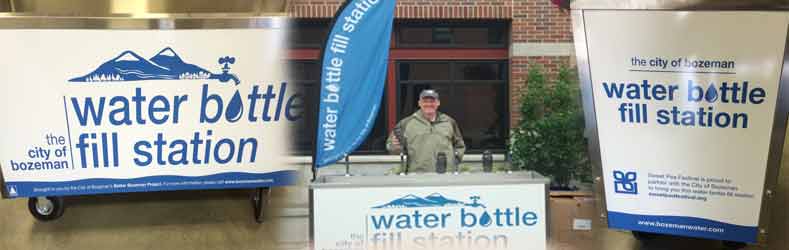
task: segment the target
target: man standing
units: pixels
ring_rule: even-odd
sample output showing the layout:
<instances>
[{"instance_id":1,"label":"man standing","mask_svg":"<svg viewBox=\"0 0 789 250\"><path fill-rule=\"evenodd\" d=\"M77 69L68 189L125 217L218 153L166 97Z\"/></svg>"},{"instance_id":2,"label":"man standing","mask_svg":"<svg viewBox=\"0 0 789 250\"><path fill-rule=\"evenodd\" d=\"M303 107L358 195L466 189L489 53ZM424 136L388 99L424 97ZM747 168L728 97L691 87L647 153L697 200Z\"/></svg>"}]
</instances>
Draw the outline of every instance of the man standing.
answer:
<instances>
[{"instance_id":1,"label":"man standing","mask_svg":"<svg viewBox=\"0 0 789 250\"><path fill-rule=\"evenodd\" d=\"M455 120L448 115L438 112L440 102L438 93L433 90L425 90L420 93L418 104L421 109L397 123L394 131L401 131L405 142L410 167L409 171L416 172L435 172L438 153L444 153L447 160L447 169L455 169L462 158L465 151L465 146L461 132ZM394 154L399 154L402 150L401 143L393 131L387 139L387 150Z\"/></svg>"}]
</instances>

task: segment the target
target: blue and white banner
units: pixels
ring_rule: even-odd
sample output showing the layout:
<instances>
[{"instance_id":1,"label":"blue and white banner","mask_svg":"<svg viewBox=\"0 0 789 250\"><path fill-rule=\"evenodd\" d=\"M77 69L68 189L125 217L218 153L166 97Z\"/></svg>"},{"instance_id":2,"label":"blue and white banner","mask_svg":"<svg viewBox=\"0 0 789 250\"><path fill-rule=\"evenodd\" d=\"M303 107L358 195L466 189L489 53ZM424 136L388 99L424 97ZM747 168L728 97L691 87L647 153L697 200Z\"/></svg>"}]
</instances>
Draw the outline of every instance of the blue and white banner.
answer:
<instances>
[{"instance_id":1,"label":"blue and white banner","mask_svg":"<svg viewBox=\"0 0 789 250\"><path fill-rule=\"evenodd\" d=\"M395 4L396 0L349 0L339 11L324 48L322 63L320 104L316 142L315 167L322 167L333 163L356 149L365 139L374 126L384 88L387 71L387 63Z\"/></svg>"},{"instance_id":2,"label":"blue and white banner","mask_svg":"<svg viewBox=\"0 0 789 250\"><path fill-rule=\"evenodd\" d=\"M584 11L583 16L573 16L584 20L587 40L589 63L604 179L609 227L638 231L745 242L756 242L771 139L777 104L789 15L777 12L676 11Z\"/></svg>"},{"instance_id":3,"label":"blue and white banner","mask_svg":"<svg viewBox=\"0 0 789 250\"><path fill-rule=\"evenodd\" d=\"M0 125L0 164L8 197L21 197L194 189L244 188L285 185L293 183L297 168L287 165L289 129L301 114L300 97L286 81L287 72L281 61L285 31L278 26L250 29L202 30L0 30L0 37L13 38L0 41L0 49L6 60L0 61L0 116L4 120Z\"/></svg>"},{"instance_id":4,"label":"blue and white banner","mask_svg":"<svg viewBox=\"0 0 789 250\"><path fill-rule=\"evenodd\" d=\"M547 249L547 220L545 184L526 183L518 184L417 187L365 187L343 188L312 188L314 200L312 209L314 222L314 250L419 250L476 250L485 249L518 250L524 249L541 250Z\"/></svg>"}]
</instances>

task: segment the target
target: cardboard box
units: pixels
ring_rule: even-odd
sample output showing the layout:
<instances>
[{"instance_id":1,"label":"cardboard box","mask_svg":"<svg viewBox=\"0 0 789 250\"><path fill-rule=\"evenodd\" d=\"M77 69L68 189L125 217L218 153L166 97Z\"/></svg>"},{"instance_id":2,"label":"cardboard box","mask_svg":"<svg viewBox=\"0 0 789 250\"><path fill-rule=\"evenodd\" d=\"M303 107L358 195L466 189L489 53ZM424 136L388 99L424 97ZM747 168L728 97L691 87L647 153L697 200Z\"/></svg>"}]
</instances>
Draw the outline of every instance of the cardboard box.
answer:
<instances>
[{"instance_id":1,"label":"cardboard box","mask_svg":"<svg viewBox=\"0 0 789 250\"><path fill-rule=\"evenodd\" d=\"M549 203L549 242L556 243L572 243L572 245L584 245L584 243L594 244L594 232L599 224L600 219L596 212L594 196L588 192L551 192Z\"/></svg>"}]
</instances>

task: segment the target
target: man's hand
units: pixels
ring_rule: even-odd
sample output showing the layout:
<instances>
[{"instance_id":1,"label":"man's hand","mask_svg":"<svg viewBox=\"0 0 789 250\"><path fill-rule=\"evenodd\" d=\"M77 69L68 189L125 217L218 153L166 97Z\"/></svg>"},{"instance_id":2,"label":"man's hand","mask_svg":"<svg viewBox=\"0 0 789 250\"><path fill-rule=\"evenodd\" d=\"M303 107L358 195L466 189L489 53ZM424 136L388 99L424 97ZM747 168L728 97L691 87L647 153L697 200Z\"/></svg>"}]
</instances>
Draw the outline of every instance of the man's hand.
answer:
<instances>
[{"instance_id":1,"label":"man's hand","mask_svg":"<svg viewBox=\"0 0 789 250\"><path fill-rule=\"evenodd\" d=\"M398 136L392 135L391 138L391 146L392 144L393 148L397 148L397 149L401 148L401 145L397 137Z\"/></svg>"},{"instance_id":2,"label":"man's hand","mask_svg":"<svg viewBox=\"0 0 789 250\"><path fill-rule=\"evenodd\" d=\"M387 138L386 148L389 153L394 154L399 154L403 153L402 151L402 147L401 143L397 137L394 132L392 133L391 133L389 138Z\"/></svg>"}]
</instances>

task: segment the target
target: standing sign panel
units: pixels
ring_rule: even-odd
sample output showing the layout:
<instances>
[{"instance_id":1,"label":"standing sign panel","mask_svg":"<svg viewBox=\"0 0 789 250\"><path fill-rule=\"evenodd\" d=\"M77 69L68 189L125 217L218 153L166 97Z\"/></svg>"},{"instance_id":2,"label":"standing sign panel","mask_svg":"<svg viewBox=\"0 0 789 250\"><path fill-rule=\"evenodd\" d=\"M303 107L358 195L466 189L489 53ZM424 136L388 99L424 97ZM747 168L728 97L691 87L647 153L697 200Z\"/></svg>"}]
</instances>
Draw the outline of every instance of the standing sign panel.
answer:
<instances>
[{"instance_id":1,"label":"standing sign panel","mask_svg":"<svg viewBox=\"0 0 789 250\"><path fill-rule=\"evenodd\" d=\"M787 14L771 12L585 11L583 15L587 39L594 105L598 129L609 226L613 228L755 243L773 123L776 107L787 29Z\"/></svg>"},{"instance_id":2,"label":"standing sign panel","mask_svg":"<svg viewBox=\"0 0 789 250\"><path fill-rule=\"evenodd\" d=\"M14 38L0 40L0 48L5 59L0 64L0 117L4 117L0 129L0 163L8 197L50 196L188 189L244 188L290 184L295 177L295 169L286 165L288 126L298 115L296 95L283 80L286 74L280 60L284 30L273 26L253 29L176 30L24 30L18 29L0 30L0 37Z\"/></svg>"}]
</instances>

